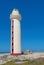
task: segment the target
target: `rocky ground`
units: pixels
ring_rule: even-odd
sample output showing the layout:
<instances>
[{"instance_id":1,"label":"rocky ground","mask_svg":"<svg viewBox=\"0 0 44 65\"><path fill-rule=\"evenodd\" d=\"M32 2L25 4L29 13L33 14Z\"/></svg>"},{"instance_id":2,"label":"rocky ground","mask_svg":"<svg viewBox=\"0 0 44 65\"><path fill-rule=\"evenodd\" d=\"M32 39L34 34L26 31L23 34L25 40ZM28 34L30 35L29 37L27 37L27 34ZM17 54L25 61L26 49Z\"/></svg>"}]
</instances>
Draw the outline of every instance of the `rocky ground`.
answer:
<instances>
[{"instance_id":1,"label":"rocky ground","mask_svg":"<svg viewBox=\"0 0 44 65\"><path fill-rule=\"evenodd\" d=\"M35 62L35 60L31 61L29 60L25 61L22 63L17 63L15 62L17 61L13 60L8 62L4 64L1 65L44 65L44 60L38 60L40 61L36 60Z\"/></svg>"},{"instance_id":2,"label":"rocky ground","mask_svg":"<svg viewBox=\"0 0 44 65\"><path fill-rule=\"evenodd\" d=\"M44 53L31 53L27 52L29 53L21 54L23 55L13 56L9 54L6 54L0 55L0 65L3 64L5 64L9 62L9 63L13 62L12 63L14 62L14 64L20 64L24 63L22 64L27 63L39 63L37 64L42 63L44 61ZM33 64L29 64L31 65ZM42 62L41 62L41 61L42 61Z\"/></svg>"}]
</instances>

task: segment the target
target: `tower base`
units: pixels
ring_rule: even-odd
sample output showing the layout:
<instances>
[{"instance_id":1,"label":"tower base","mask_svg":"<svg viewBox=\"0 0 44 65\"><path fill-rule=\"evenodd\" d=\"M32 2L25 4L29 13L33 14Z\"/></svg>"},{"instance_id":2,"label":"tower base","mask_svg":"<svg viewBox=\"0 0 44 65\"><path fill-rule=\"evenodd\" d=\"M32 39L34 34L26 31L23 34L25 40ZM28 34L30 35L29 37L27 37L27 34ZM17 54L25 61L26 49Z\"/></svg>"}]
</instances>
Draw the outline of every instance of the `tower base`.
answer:
<instances>
[{"instance_id":1,"label":"tower base","mask_svg":"<svg viewBox=\"0 0 44 65\"><path fill-rule=\"evenodd\" d=\"M22 53L11 53L12 56L15 56L22 55Z\"/></svg>"}]
</instances>

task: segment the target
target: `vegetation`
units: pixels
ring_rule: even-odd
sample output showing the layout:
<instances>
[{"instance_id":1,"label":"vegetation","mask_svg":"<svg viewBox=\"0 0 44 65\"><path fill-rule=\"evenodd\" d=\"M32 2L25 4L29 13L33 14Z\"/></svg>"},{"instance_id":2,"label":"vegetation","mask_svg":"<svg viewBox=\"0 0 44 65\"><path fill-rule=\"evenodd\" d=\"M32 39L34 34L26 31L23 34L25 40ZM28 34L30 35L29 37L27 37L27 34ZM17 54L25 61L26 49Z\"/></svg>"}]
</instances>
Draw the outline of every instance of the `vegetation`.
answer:
<instances>
[{"instance_id":1,"label":"vegetation","mask_svg":"<svg viewBox=\"0 0 44 65\"><path fill-rule=\"evenodd\" d=\"M44 65L44 61L29 61L24 63L18 64L15 63L15 61L10 61L5 64L1 64L4 65Z\"/></svg>"}]
</instances>

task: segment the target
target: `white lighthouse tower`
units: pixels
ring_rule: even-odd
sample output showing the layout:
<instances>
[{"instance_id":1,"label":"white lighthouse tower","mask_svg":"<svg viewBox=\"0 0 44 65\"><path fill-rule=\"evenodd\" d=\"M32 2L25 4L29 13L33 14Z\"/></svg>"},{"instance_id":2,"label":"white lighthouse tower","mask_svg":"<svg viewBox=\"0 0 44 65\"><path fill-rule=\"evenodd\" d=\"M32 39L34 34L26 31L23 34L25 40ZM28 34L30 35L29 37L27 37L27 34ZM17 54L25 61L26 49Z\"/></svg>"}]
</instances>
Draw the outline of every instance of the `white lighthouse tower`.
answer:
<instances>
[{"instance_id":1,"label":"white lighthouse tower","mask_svg":"<svg viewBox=\"0 0 44 65\"><path fill-rule=\"evenodd\" d=\"M14 9L10 15L11 23L11 54L14 55L20 55L21 53L21 29L20 24L21 16L18 10L16 9Z\"/></svg>"}]
</instances>

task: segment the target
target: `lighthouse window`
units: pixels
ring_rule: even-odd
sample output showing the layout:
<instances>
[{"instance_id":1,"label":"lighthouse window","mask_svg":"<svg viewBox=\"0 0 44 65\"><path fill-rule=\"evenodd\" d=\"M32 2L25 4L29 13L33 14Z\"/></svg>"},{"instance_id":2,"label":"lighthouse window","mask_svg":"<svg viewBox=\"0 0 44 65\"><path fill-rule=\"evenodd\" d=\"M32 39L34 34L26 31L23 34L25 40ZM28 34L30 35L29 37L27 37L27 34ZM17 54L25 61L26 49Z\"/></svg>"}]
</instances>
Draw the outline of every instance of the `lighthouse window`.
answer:
<instances>
[{"instance_id":1,"label":"lighthouse window","mask_svg":"<svg viewBox=\"0 0 44 65\"><path fill-rule=\"evenodd\" d=\"M13 30L12 33L13 35Z\"/></svg>"},{"instance_id":2,"label":"lighthouse window","mask_svg":"<svg viewBox=\"0 0 44 65\"><path fill-rule=\"evenodd\" d=\"M13 53L13 48L12 51Z\"/></svg>"},{"instance_id":3,"label":"lighthouse window","mask_svg":"<svg viewBox=\"0 0 44 65\"><path fill-rule=\"evenodd\" d=\"M14 27L13 25L12 28Z\"/></svg>"},{"instance_id":4,"label":"lighthouse window","mask_svg":"<svg viewBox=\"0 0 44 65\"><path fill-rule=\"evenodd\" d=\"M13 46L13 41L12 44Z\"/></svg>"},{"instance_id":5,"label":"lighthouse window","mask_svg":"<svg viewBox=\"0 0 44 65\"><path fill-rule=\"evenodd\" d=\"M13 36L12 39L13 41Z\"/></svg>"}]
</instances>

